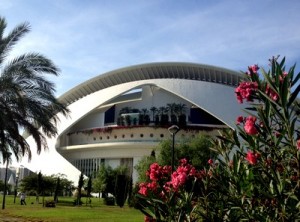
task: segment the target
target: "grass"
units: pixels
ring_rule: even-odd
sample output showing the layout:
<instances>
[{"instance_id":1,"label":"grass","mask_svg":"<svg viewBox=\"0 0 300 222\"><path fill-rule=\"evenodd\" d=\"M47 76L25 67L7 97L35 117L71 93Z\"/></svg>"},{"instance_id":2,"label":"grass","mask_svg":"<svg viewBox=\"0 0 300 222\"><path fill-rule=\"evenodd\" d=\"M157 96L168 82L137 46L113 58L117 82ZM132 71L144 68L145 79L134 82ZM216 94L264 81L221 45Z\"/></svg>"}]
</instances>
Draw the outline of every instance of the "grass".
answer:
<instances>
[{"instance_id":1,"label":"grass","mask_svg":"<svg viewBox=\"0 0 300 222\"><path fill-rule=\"evenodd\" d=\"M126 205L122 208L115 206L108 206L104 205L102 199L96 198L92 198L91 205L85 205L86 198L82 198L83 204L82 206L73 206L74 198L70 197L60 197L58 203L55 208L51 208L43 207L42 204L35 204L35 197L27 197L26 200L27 206L21 205L18 198L15 204L13 202L13 196L7 195L6 198L6 202L5 209L1 211L0 217L0 221L3 221L5 217L12 216L17 218L21 218L27 221L36 222L66 222L70 221L75 222L97 222L137 222L144 221L144 217L142 213L136 209L130 208ZM1 194L0 200L2 205L2 200L3 196ZM52 200L50 196L49 198L45 198L45 200ZM40 200L41 203L41 197Z\"/></svg>"}]
</instances>

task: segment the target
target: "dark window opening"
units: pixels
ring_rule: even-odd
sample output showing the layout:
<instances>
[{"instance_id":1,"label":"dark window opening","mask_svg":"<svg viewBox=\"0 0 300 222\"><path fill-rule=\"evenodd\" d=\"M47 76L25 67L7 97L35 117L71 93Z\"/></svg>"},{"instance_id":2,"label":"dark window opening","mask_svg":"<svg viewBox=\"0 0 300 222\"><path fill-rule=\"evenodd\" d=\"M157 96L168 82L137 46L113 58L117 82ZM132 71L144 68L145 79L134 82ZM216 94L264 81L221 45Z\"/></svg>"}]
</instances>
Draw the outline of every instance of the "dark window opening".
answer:
<instances>
[{"instance_id":1,"label":"dark window opening","mask_svg":"<svg viewBox=\"0 0 300 222\"><path fill-rule=\"evenodd\" d=\"M224 123L219 120L202 109L200 108L191 108L190 111L190 122L193 124L205 124L220 125L224 125Z\"/></svg>"}]
</instances>

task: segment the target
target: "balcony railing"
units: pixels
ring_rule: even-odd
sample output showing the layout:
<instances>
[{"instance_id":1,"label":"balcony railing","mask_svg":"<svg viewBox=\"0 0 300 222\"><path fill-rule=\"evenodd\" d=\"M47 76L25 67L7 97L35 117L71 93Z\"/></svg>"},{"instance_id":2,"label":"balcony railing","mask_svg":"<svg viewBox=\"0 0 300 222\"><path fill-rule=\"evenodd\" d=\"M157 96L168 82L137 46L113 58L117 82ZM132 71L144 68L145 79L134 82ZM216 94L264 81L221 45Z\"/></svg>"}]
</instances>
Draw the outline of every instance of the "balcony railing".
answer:
<instances>
[{"instance_id":1,"label":"balcony railing","mask_svg":"<svg viewBox=\"0 0 300 222\"><path fill-rule=\"evenodd\" d=\"M171 136L168 130L168 126L164 127L150 126L109 126L109 127L86 129L82 130L73 132L60 136L57 142L56 147L61 147L78 145L91 144L108 143L119 142L159 142L171 138ZM178 132L177 138L194 137L200 132L208 132L213 135L218 129L223 128L222 126L206 126L194 125L192 126L188 126Z\"/></svg>"}]
</instances>

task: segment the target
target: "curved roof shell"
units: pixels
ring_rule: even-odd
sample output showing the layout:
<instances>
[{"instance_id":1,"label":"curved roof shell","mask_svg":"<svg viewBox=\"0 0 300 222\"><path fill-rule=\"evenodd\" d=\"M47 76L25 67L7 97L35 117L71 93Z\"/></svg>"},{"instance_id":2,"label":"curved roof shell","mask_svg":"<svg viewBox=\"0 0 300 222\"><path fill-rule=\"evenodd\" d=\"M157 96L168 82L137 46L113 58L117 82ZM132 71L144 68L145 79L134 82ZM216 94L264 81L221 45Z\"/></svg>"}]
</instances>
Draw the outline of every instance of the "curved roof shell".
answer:
<instances>
[{"instance_id":1,"label":"curved roof shell","mask_svg":"<svg viewBox=\"0 0 300 222\"><path fill-rule=\"evenodd\" d=\"M120 84L142 80L159 79L182 79L200 81L211 82L231 86L237 86L239 82L243 79L242 75L238 72L227 69L209 65L191 63L173 62L166 62L164 63L153 63L137 65L123 68L112 71L99 75L84 82L63 94L59 99L62 102L68 105L90 94L106 88Z\"/></svg>"}]
</instances>

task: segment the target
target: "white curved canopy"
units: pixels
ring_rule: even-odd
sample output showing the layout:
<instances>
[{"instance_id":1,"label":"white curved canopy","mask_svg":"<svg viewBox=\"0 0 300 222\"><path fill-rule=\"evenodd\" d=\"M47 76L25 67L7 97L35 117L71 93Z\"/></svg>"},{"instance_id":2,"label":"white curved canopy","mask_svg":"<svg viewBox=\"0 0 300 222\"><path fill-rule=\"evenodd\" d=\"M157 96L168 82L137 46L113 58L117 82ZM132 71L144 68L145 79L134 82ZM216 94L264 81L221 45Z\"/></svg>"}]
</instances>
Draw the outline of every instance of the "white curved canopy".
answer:
<instances>
[{"instance_id":1,"label":"white curved canopy","mask_svg":"<svg viewBox=\"0 0 300 222\"><path fill-rule=\"evenodd\" d=\"M83 97L95 92L115 85L142 80L157 79L182 79L198 81L211 82L231 86L237 86L240 81L243 77L240 73L227 69L209 65L191 63L173 62L166 62L164 63L153 63L137 65L119 69L99 75L91 79L86 81L70 90L61 96L59 100L67 104L70 104Z\"/></svg>"}]
</instances>

